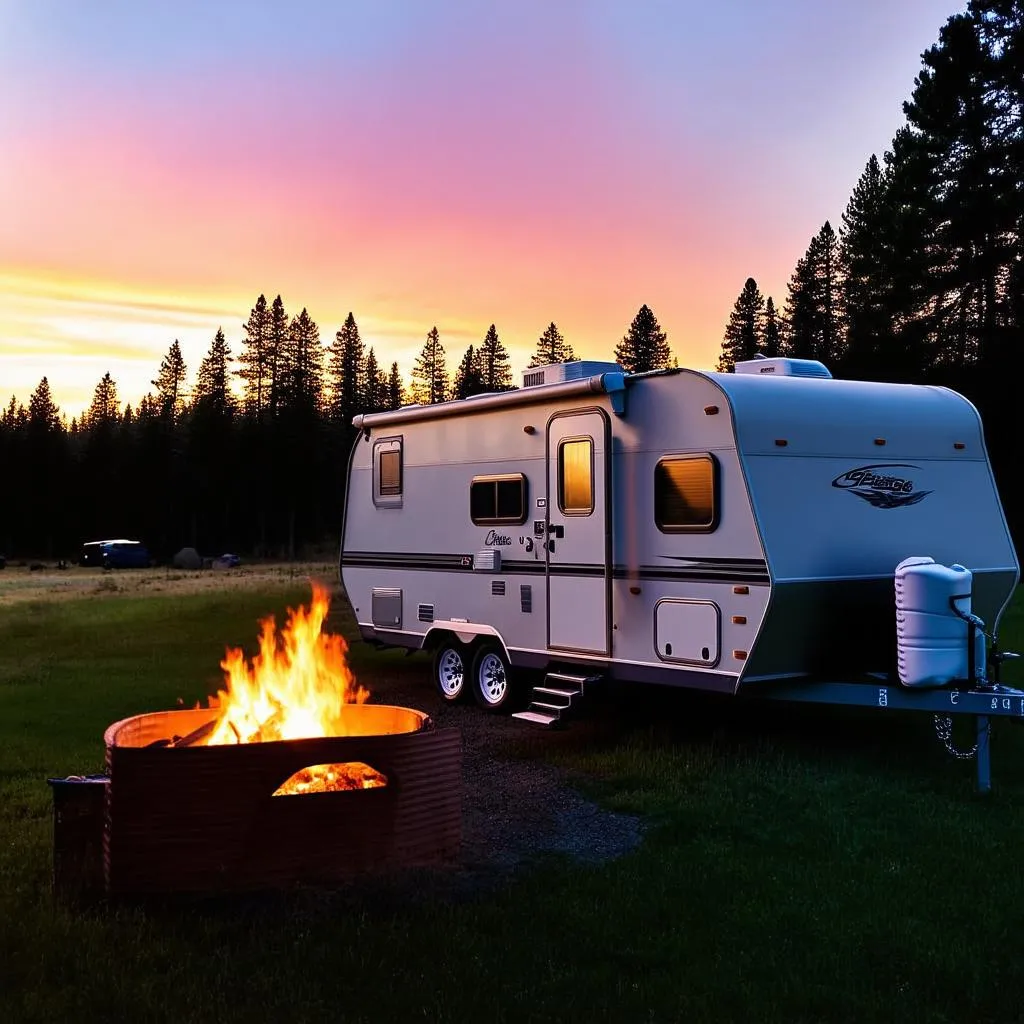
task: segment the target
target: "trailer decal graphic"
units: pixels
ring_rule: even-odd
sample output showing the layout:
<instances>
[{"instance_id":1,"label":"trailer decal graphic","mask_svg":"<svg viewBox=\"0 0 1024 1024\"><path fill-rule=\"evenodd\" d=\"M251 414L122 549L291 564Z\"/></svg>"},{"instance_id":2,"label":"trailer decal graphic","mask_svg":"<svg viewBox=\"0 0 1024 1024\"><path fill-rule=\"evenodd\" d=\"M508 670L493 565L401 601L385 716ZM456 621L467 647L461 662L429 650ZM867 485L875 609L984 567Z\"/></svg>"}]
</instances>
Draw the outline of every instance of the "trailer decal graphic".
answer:
<instances>
[{"instance_id":1,"label":"trailer decal graphic","mask_svg":"<svg viewBox=\"0 0 1024 1024\"><path fill-rule=\"evenodd\" d=\"M854 468L839 475L832 481L832 487L847 490L877 508L888 509L905 507L916 504L933 492L929 490L914 490L914 481L904 473L895 471L921 468L910 464L874 464Z\"/></svg>"}]
</instances>

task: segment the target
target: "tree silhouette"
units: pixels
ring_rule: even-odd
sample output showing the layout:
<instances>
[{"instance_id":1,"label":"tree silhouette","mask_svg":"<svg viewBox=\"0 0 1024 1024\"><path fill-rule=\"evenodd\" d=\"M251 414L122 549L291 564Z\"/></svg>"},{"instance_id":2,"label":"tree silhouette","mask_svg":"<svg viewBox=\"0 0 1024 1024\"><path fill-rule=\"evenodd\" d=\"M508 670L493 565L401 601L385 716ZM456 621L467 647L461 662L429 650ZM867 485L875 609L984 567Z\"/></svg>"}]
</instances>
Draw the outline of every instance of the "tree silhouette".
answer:
<instances>
[{"instance_id":1,"label":"tree silhouette","mask_svg":"<svg viewBox=\"0 0 1024 1024\"><path fill-rule=\"evenodd\" d=\"M151 383L157 390L157 400L163 414L172 420L176 420L184 404L185 392L184 386L187 374L187 368L177 339L175 339L161 362L157 376Z\"/></svg>"},{"instance_id":2,"label":"tree silhouette","mask_svg":"<svg viewBox=\"0 0 1024 1024\"><path fill-rule=\"evenodd\" d=\"M426 342L416 360L412 375L413 380L414 400L422 404L433 404L446 401L448 391L448 375L445 363L445 352L435 325L428 334Z\"/></svg>"},{"instance_id":3,"label":"tree silhouette","mask_svg":"<svg viewBox=\"0 0 1024 1024\"><path fill-rule=\"evenodd\" d=\"M474 349L474 345L469 345L457 370L452 389L454 399L461 399L485 392L483 372L479 362L479 355Z\"/></svg>"},{"instance_id":4,"label":"tree silhouette","mask_svg":"<svg viewBox=\"0 0 1024 1024\"><path fill-rule=\"evenodd\" d=\"M235 405L234 396L230 389L230 377L229 364L234 361L222 329L218 328L209 350L200 365L193 393L193 407L207 406L220 415L227 415L233 412Z\"/></svg>"},{"instance_id":5,"label":"tree silhouette","mask_svg":"<svg viewBox=\"0 0 1024 1024\"><path fill-rule=\"evenodd\" d=\"M651 309L644 303L634 318L627 332L615 349L615 360L629 373L643 373L670 367L671 355L667 339Z\"/></svg>"},{"instance_id":6,"label":"tree silhouette","mask_svg":"<svg viewBox=\"0 0 1024 1024\"><path fill-rule=\"evenodd\" d=\"M787 331L785 354L791 357L820 360L827 365L833 364L841 354L840 286L841 280L838 241L830 224L828 220L811 241L805 255L800 259L790 280L786 311Z\"/></svg>"},{"instance_id":7,"label":"tree silhouette","mask_svg":"<svg viewBox=\"0 0 1024 1024\"><path fill-rule=\"evenodd\" d=\"M736 362L752 359L760 350L762 338L762 325L765 315L765 302L754 279L749 277L734 305L725 333L717 368L721 372L733 372Z\"/></svg>"},{"instance_id":8,"label":"tree silhouette","mask_svg":"<svg viewBox=\"0 0 1024 1024\"><path fill-rule=\"evenodd\" d=\"M781 347L782 325L772 297L770 295L766 300L764 312L759 352L767 357L777 357L780 353Z\"/></svg>"},{"instance_id":9,"label":"tree silhouette","mask_svg":"<svg viewBox=\"0 0 1024 1024\"><path fill-rule=\"evenodd\" d=\"M514 387L509 354L500 340L493 322L486 332L485 337L477 350L483 390L487 392L498 392L510 390Z\"/></svg>"},{"instance_id":10,"label":"tree silhouette","mask_svg":"<svg viewBox=\"0 0 1024 1024\"><path fill-rule=\"evenodd\" d=\"M270 330L269 313L265 296L260 294L243 328L244 333L243 346L238 360L239 368L236 373L244 383L244 400L247 411L257 416L262 415L269 401L271 376L270 349Z\"/></svg>"},{"instance_id":11,"label":"tree silhouette","mask_svg":"<svg viewBox=\"0 0 1024 1024\"><path fill-rule=\"evenodd\" d=\"M334 342L329 348L329 375L332 413L345 425L350 424L351 420L365 405L365 359L364 346L353 313L349 312L342 328L336 333Z\"/></svg>"},{"instance_id":12,"label":"tree silhouette","mask_svg":"<svg viewBox=\"0 0 1024 1024\"><path fill-rule=\"evenodd\" d=\"M389 378L378 362L374 349L371 347L367 354L365 365L365 412L376 412L389 408Z\"/></svg>"},{"instance_id":13,"label":"tree silhouette","mask_svg":"<svg viewBox=\"0 0 1024 1024\"><path fill-rule=\"evenodd\" d=\"M277 295L271 307L268 326L268 356L270 380L269 412L274 415L288 390L291 373L289 342L289 320L281 296Z\"/></svg>"},{"instance_id":14,"label":"tree silhouette","mask_svg":"<svg viewBox=\"0 0 1024 1024\"><path fill-rule=\"evenodd\" d=\"M319 329L304 307L290 323L280 363L284 368L280 389L284 405L318 411L323 402L323 350L320 339Z\"/></svg>"},{"instance_id":15,"label":"tree silhouette","mask_svg":"<svg viewBox=\"0 0 1024 1024\"><path fill-rule=\"evenodd\" d=\"M388 377L388 387L387 391L388 405L388 409L392 410L396 410L400 408L404 401L404 389L397 361L393 362Z\"/></svg>"},{"instance_id":16,"label":"tree silhouette","mask_svg":"<svg viewBox=\"0 0 1024 1024\"><path fill-rule=\"evenodd\" d=\"M551 322L538 340L535 351L529 363L529 367L541 366L574 361L577 358L570 344L566 342L555 323Z\"/></svg>"},{"instance_id":17,"label":"tree silhouette","mask_svg":"<svg viewBox=\"0 0 1024 1024\"><path fill-rule=\"evenodd\" d=\"M119 404L116 384L107 371L95 387L92 400L85 418L90 428L94 430L98 427L115 425L118 421L119 415Z\"/></svg>"}]
</instances>

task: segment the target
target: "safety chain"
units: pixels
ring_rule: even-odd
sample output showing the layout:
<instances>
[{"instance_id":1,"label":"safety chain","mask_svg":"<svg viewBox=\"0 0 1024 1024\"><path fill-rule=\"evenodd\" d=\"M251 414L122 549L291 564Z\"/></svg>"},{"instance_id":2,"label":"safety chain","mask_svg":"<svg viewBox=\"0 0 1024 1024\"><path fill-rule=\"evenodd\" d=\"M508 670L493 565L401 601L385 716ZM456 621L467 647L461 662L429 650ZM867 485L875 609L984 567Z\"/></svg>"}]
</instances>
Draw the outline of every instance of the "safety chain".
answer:
<instances>
[{"instance_id":1,"label":"safety chain","mask_svg":"<svg viewBox=\"0 0 1024 1024\"><path fill-rule=\"evenodd\" d=\"M970 760L976 755L978 746L977 742L968 750L961 750L956 747L952 739L952 729L953 721L952 716L935 714L934 723L936 735L949 754L959 760Z\"/></svg>"}]
</instances>

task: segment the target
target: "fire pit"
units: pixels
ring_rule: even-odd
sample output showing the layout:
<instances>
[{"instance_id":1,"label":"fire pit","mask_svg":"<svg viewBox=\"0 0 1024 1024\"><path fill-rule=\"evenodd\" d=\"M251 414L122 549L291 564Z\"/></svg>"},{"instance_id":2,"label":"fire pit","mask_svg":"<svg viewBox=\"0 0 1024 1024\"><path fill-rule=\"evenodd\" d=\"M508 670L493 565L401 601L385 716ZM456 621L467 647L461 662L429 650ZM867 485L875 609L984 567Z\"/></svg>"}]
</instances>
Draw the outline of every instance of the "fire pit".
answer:
<instances>
[{"instance_id":1,"label":"fire pit","mask_svg":"<svg viewBox=\"0 0 1024 1024\"><path fill-rule=\"evenodd\" d=\"M435 729L426 714L397 706L349 705L344 712L349 735L227 745L174 747L152 744L172 735L185 735L217 718L212 710L180 711L143 715L112 724L105 733L108 777L104 842L104 877L109 895L178 891L211 891L339 881L367 871L436 863L457 855L461 836L461 751L458 731ZM370 766L385 783L330 791L280 792L298 772L320 765Z\"/></svg>"},{"instance_id":2,"label":"fire pit","mask_svg":"<svg viewBox=\"0 0 1024 1024\"><path fill-rule=\"evenodd\" d=\"M406 708L366 703L369 693L357 683L346 664L344 638L321 632L329 604L325 590L315 586L312 608L290 611L288 624L279 637L273 619L263 621L259 653L249 665L240 650L229 650L222 663L226 685L206 708L142 714L111 724L105 733L107 775L102 778L102 878L106 895L121 896L173 892L204 893L346 880L365 872L438 863L456 857L461 839L461 741L456 729L437 729L425 713ZM75 838L88 834L89 815L71 815L71 802L99 806L89 793L98 787L55 785L55 850L66 867L71 822L76 822Z\"/></svg>"}]
</instances>

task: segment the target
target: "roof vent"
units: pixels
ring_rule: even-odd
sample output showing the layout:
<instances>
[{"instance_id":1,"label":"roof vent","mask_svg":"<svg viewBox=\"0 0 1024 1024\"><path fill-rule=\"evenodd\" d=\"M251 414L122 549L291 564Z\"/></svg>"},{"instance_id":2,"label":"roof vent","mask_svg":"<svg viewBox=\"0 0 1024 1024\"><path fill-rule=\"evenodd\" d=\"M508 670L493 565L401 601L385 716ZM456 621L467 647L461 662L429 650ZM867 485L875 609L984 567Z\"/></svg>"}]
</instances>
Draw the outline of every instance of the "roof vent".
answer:
<instances>
[{"instance_id":1,"label":"roof vent","mask_svg":"<svg viewBox=\"0 0 1024 1024\"><path fill-rule=\"evenodd\" d=\"M767 357L759 353L751 359L735 362L735 372L746 374L831 379L832 375L823 363L817 360L774 357Z\"/></svg>"},{"instance_id":2,"label":"roof vent","mask_svg":"<svg viewBox=\"0 0 1024 1024\"><path fill-rule=\"evenodd\" d=\"M625 372L623 367L617 363L597 361L579 360L571 362L552 364L528 368L523 373L523 388L588 378L610 372L621 373Z\"/></svg>"}]
</instances>

